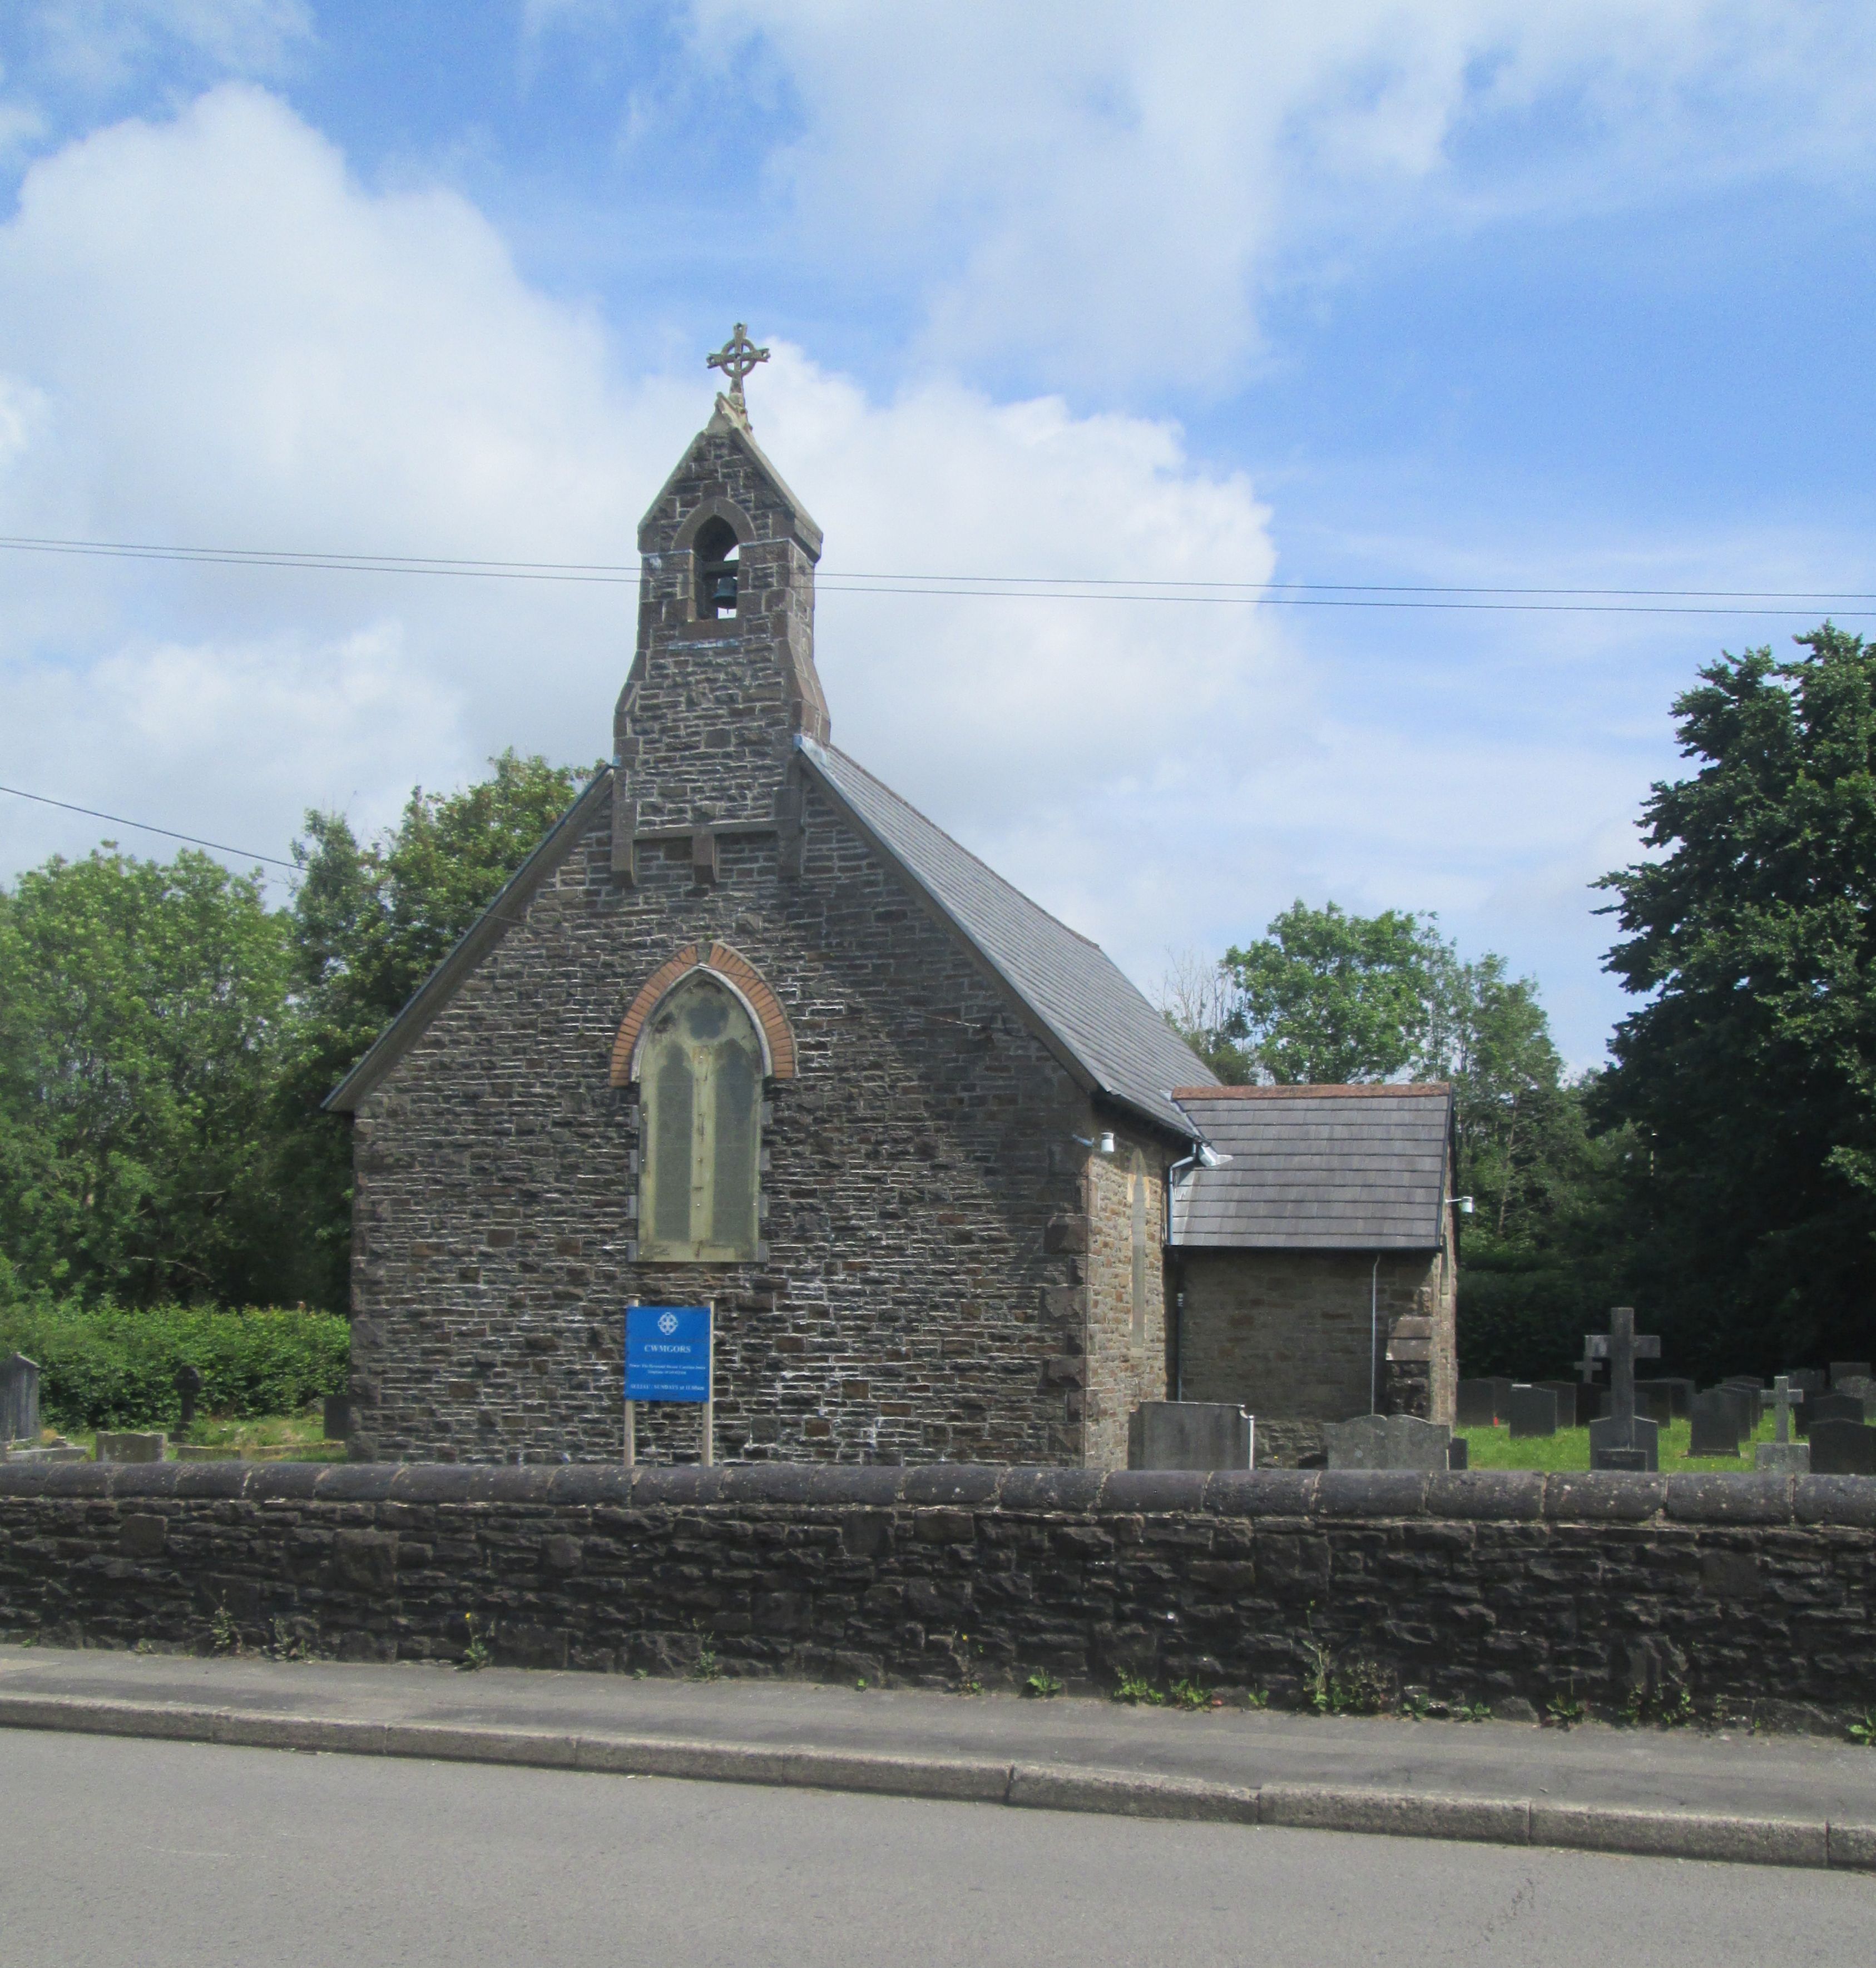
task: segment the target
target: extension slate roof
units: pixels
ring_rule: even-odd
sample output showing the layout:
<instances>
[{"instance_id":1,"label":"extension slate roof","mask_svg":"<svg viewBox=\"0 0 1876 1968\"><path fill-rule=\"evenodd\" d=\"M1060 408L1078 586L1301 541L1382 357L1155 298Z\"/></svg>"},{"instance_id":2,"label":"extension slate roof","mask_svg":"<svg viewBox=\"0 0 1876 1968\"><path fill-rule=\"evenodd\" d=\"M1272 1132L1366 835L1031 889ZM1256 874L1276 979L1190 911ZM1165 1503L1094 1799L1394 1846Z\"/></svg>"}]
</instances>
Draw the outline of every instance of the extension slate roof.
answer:
<instances>
[{"instance_id":1,"label":"extension slate roof","mask_svg":"<svg viewBox=\"0 0 1876 1968\"><path fill-rule=\"evenodd\" d=\"M1183 1087L1173 1096L1213 1148L1231 1158L1217 1169L1194 1168L1173 1187L1172 1243L1184 1249L1406 1250L1437 1248L1441 1241L1453 1100L1448 1084Z\"/></svg>"},{"instance_id":2,"label":"extension slate roof","mask_svg":"<svg viewBox=\"0 0 1876 1968\"><path fill-rule=\"evenodd\" d=\"M1070 929L998 875L843 753L802 737L797 746L814 775L859 828L966 939L1032 1014L1084 1083L1191 1139L1198 1133L1171 1091L1211 1076L1204 1064L1097 944Z\"/></svg>"}]
</instances>

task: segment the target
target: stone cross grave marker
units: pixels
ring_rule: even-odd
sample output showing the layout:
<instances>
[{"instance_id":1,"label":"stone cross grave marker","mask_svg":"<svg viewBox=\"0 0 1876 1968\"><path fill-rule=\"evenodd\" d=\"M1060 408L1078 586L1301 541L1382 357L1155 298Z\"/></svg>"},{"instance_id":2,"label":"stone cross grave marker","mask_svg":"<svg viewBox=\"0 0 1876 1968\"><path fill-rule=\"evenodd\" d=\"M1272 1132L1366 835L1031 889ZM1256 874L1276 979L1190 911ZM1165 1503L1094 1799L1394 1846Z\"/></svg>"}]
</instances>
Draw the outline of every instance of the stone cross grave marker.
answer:
<instances>
[{"instance_id":1,"label":"stone cross grave marker","mask_svg":"<svg viewBox=\"0 0 1876 1968\"><path fill-rule=\"evenodd\" d=\"M37 1443L40 1431L40 1368L37 1362L16 1351L0 1362L0 1448L15 1439Z\"/></svg>"},{"instance_id":2,"label":"stone cross grave marker","mask_svg":"<svg viewBox=\"0 0 1876 1968\"><path fill-rule=\"evenodd\" d=\"M1775 1442L1757 1445L1754 1465L1760 1472L1802 1475L1809 1472L1810 1452L1808 1445L1791 1439L1793 1390L1787 1377L1780 1375L1774 1381L1772 1398L1775 1416Z\"/></svg>"},{"instance_id":3,"label":"stone cross grave marker","mask_svg":"<svg viewBox=\"0 0 1876 1968\"><path fill-rule=\"evenodd\" d=\"M1609 1334L1585 1335L1585 1363L1606 1358L1611 1364L1611 1413L1589 1425L1591 1469L1658 1469L1658 1424L1636 1416L1634 1368L1637 1358L1658 1358L1661 1354L1658 1335L1636 1334L1633 1307L1613 1307Z\"/></svg>"},{"instance_id":4,"label":"stone cross grave marker","mask_svg":"<svg viewBox=\"0 0 1876 1968\"><path fill-rule=\"evenodd\" d=\"M194 1423L196 1403L203 1387L203 1377L199 1370L192 1364L186 1363L177 1368L172 1381L180 1402L179 1432L186 1435Z\"/></svg>"},{"instance_id":5,"label":"stone cross grave marker","mask_svg":"<svg viewBox=\"0 0 1876 1968\"><path fill-rule=\"evenodd\" d=\"M1508 1416L1511 1437L1547 1437L1555 1436L1558 1424L1558 1400L1553 1390L1534 1385L1513 1384Z\"/></svg>"},{"instance_id":6,"label":"stone cross grave marker","mask_svg":"<svg viewBox=\"0 0 1876 1968\"><path fill-rule=\"evenodd\" d=\"M1742 1408L1732 1397L1732 1390L1717 1388L1696 1394L1690 1405L1690 1456L1737 1457L1740 1452Z\"/></svg>"},{"instance_id":7,"label":"stone cross grave marker","mask_svg":"<svg viewBox=\"0 0 1876 1968\"><path fill-rule=\"evenodd\" d=\"M1340 1424L1324 1424L1324 1432L1330 1469L1444 1471L1448 1466L1448 1448L1453 1436L1450 1427L1406 1415L1368 1415Z\"/></svg>"}]
</instances>

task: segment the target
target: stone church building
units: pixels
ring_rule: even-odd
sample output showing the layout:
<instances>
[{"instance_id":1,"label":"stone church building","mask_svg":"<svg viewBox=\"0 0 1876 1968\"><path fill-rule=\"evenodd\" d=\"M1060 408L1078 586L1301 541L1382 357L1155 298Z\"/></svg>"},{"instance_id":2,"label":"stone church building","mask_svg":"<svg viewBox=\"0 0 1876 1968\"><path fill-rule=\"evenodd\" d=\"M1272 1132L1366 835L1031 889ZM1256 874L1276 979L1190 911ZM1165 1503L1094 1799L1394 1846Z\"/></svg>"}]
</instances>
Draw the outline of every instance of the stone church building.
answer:
<instances>
[{"instance_id":1,"label":"stone church building","mask_svg":"<svg viewBox=\"0 0 1876 1968\"><path fill-rule=\"evenodd\" d=\"M614 714L611 765L598 775L328 1102L353 1118L355 1167L352 1455L367 1460L617 1461L623 1450L622 1321L628 1302L714 1306L717 1458L1125 1466L1131 1410L1171 1396L1246 1401L1275 1454L1307 1456L1313 1423L1401 1406L1450 1419L1453 1393L1450 1102L1444 1089L1224 1089L1098 947L1029 901L834 746L814 658L814 583L821 532L751 437L738 380L673 471L643 523L637 650ZM697 1410L641 1409L640 1456L694 1458Z\"/></svg>"}]
</instances>

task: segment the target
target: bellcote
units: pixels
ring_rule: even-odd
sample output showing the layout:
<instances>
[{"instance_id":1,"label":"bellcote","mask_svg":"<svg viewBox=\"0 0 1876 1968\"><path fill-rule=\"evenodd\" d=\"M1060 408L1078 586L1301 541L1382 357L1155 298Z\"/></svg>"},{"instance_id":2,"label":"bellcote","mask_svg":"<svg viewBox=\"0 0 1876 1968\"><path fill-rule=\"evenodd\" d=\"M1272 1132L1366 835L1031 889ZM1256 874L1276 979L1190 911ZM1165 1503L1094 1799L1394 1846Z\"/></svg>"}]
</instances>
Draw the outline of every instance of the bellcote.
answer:
<instances>
[{"instance_id":1,"label":"bellcote","mask_svg":"<svg viewBox=\"0 0 1876 1968\"><path fill-rule=\"evenodd\" d=\"M813 660L814 571L821 549L821 531L753 439L738 390L717 398L714 415L689 445L641 523L637 536L641 564L637 653L615 715L614 753L621 801L630 803L636 828L658 830L760 821L778 811L798 735L828 742L828 716Z\"/></svg>"}]
</instances>

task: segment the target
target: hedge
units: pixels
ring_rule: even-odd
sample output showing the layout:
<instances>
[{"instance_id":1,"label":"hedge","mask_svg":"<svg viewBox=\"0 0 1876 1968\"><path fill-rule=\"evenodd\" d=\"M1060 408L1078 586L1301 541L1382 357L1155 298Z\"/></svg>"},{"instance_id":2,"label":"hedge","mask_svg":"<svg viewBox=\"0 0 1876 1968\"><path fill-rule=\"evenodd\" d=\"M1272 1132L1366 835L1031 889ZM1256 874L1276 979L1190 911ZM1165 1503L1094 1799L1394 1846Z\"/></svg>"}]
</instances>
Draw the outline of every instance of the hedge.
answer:
<instances>
[{"instance_id":1,"label":"hedge","mask_svg":"<svg viewBox=\"0 0 1876 1968\"><path fill-rule=\"evenodd\" d=\"M18 1350L41 1368L41 1406L44 1422L60 1428L173 1427L180 1417L173 1377L185 1363L197 1368L204 1382L196 1406L201 1414L244 1418L293 1413L322 1396L345 1391L348 1376L349 1336L347 1321L335 1315L303 1309L255 1309L232 1310L170 1306L140 1310L46 1303L0 1304L0 1356Z\"/></svg>"}]
</instances>

